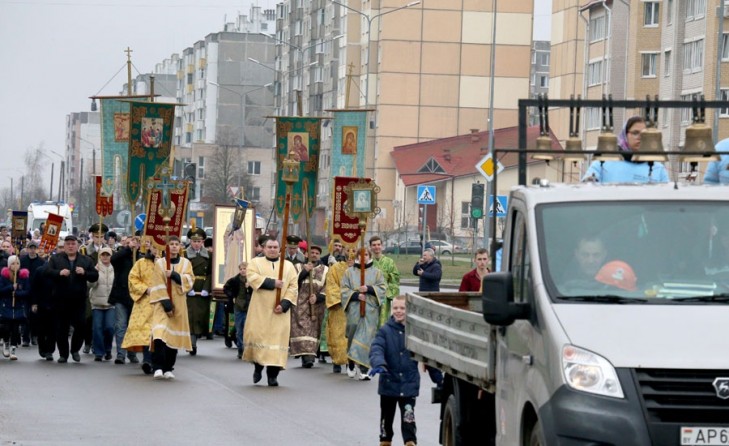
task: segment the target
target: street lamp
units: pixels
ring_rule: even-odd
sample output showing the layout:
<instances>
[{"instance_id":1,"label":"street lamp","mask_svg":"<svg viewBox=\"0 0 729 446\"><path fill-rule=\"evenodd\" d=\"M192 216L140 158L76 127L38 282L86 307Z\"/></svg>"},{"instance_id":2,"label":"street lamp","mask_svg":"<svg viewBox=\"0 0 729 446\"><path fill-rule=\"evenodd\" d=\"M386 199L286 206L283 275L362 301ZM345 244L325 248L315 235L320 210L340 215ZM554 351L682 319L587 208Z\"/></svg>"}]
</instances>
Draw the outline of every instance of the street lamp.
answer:
<instances>
[{"instance_id":1,"label":"street lamp","mask_svg":"<svg viewBox=\"0 0 729 446\"><path fill-rule=\"evenodd\" d=\"M336 0L331 0L331 2L362 16L367 22L367 34L368 38L367 45L366 75L365 92L365 106L369 107L369 81L370 67L371 53L370 49L371 43L371 27L374 20L385 15L418 5L422 2L418 0L410 2L400 7L371 16L368 15L356 9L350 7Z\"/></svg>"}]
</instances>

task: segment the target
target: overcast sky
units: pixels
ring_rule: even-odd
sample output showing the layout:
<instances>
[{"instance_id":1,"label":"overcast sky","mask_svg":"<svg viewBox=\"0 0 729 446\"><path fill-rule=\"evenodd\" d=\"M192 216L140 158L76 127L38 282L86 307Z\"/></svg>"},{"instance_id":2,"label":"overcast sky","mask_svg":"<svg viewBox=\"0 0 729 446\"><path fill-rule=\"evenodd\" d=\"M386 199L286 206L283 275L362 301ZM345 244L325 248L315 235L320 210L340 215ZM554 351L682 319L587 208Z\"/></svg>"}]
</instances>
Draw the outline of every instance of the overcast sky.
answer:
<instances>
[{"instance_id":1,"label":"overcast sky","mask_svg":"<svg viewBox=\"0 0 729 446\"><path fill-rule=\"evenodd\" d=\"M10 176L18 178L23 171L23 155L26 149L43 145L47 153L51 150L63 154L65 145L65 116L71 112L90 111L90 96L97 94L116 95L126 80L126 70L116 74L126 63L125 48L133 49L132 61L136 69L133 74L152 72L155 64L193 44L210 33L220 31L226 18L232 22L238 13L248 14L252 3L272 9L279 0L208 0L204 1L175 0L0 0L0 59L4 68L0 79L0 151L3 161L0 165L0 188L9 187ZM535 40L549 40L549 15L552 0L535 0ZM51 154L53 161L58 162L59 158Z\"/></svg>"}]
</instances>

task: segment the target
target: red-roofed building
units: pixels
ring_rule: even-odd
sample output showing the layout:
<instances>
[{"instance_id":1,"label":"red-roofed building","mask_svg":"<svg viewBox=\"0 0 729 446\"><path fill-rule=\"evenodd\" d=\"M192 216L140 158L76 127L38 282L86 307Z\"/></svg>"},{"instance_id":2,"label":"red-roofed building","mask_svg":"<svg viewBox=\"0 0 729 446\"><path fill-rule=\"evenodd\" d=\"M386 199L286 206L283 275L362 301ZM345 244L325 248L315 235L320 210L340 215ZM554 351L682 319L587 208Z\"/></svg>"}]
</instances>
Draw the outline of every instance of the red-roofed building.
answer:
<instances>
[{"instance_id":1,"label":"red-roofed building","mask_svg":"<svg viewBox=\"0 0 729 446\"><path fill-rule=\"evenodd\" d=\"M416 191L418 185L429 184L436 186L436 204L428 206L427 215L429 231L448 234L459 237L473 236L470 215L471 185L477 182L486 183L486 179L477 171L476 166L488 153L488 132L473 130L470 134L456 136L396 147L391 153L397 173L394 222L396 227L419 227L421 209L417 202ZM499 195L508 195L508 190L517 183L517 154L501 154L498 160L506 169L499 175L497 185ZM561 169L562 163L558 161L548 164L543 161L532 160L529 156L527 178L547 178L553 181L564 180ZM509 127L494 130L494 146L501 149L518 147L518 127ZM535 148L539 130L538 125L527 128L527 148ZM563 149L554 134L550 134L554 151ZM482 233L482 223L478 232Z\"/></svg>"}]
</instances>

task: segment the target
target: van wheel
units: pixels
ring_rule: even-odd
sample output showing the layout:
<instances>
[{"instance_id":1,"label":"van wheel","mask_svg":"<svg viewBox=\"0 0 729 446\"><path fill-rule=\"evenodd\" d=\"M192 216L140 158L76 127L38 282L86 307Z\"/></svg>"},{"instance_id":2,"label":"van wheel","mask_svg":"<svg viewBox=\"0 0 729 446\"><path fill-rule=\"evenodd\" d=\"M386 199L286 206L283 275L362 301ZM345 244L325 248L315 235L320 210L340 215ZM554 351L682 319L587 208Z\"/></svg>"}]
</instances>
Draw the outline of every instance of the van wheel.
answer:
<instances>
[{"instance_id":1,"label":"van wheel","mask_svg":"<svg viewBox=\"0 0 729 446\"><path fill-rule=\"evenodd\" d=\"M447 256L451 255L451 252L447 250L443 251L441 253L442 256Z\"/></svg>"},{"instance_id":2,"label":"van wheel","mask_svg":"<svg viewBox=\"0 0 729 446\"><path fill-rule=\"evenodd\" d=\"M458 426L460 423L460 418L455 395L451 394L448 399L444 410L442 424L443 422L442 437L441 442L443 446L462 446L462 441L458 430Z\"/></svg>"},{"instance_id":3,"label":"van wheel","mask_svg":"<svg viewBox=\"0 0 729 446\"><path fill-rule=\"evenodd\" d=\"M537 420L531 430L528 446L545 446L546 444L543 433L542 429L541 422Z\"/></svg>"}]
</instances>

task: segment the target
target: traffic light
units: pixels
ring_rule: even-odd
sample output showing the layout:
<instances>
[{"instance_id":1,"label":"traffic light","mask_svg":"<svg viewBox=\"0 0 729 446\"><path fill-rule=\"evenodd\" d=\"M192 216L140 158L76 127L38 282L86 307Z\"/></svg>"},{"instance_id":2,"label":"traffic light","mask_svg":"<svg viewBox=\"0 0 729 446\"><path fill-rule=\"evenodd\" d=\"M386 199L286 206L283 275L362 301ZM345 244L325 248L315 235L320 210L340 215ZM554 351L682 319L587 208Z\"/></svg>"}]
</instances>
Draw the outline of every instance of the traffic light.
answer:
<instances>
[{"instance_id":1,"label":"traffic light","mask_svg":"<svg viewBox=\"0 0 729 446\"><path fill-rule=\"evenodd\" d=\"M471 217L475 219L479 219L483 217L484 211L484 184L478 183L473 183L472 186L471 209Z\"/></svg>"}]
</instances>

